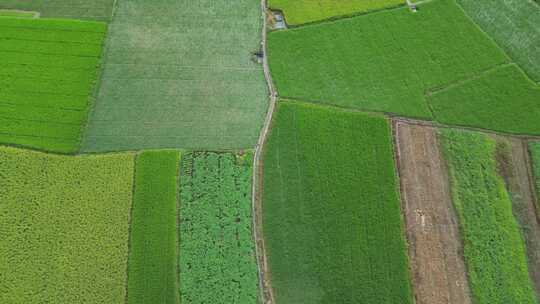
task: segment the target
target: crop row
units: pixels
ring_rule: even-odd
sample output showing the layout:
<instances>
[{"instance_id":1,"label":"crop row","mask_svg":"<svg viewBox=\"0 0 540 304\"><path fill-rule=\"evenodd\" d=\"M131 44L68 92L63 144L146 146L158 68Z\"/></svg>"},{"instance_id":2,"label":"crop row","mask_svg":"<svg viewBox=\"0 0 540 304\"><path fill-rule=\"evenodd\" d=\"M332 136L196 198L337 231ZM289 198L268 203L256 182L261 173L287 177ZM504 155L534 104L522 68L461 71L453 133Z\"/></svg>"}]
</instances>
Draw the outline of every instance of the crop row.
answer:
<instances>
[{"instance_id":1,"label":"crop row","mask_svg":"<svg viewBox=\"0 0 540 304\"><path fill-rule=\"evenodd\" d=\"M264 154L263 229L276 303L412 303L407 257L401 218L389 124L383 117L281 101L273 120L273 125Z\"/></svg>"},{"instance_id":2,"label":"crop row","mask_svg":"<svg viewBox=\"0 0 540 304\"><path fill-rule=\"evenodd\" d=\"M540 142L531 142L529 145L529 149L531 156L532 160L533 172L533 177L535 178L535 182L537 194L537 211L540 216Z\"/></svg>"},{"instance_id":3,"label":"crop row","mask_svg":"<svg viewBox=\"0 0 540 304\"><path fill-rule=\"evenodd\" d=\"M525 245L516 220L512 212L512 204L503 180L498 174L495 160L496 142L483 134L453 130L442 130L441 135L444 155L448 163L450 181L452 189L452 198L458 216L463 243L464 257L466 264L474 303L481 304L488 303L492 304L497 303L537 303L529 275L525 251Z\"/></svg>"},{"instance_id":4,"label":"crop row","mask_svg":"<svg viewBox=\"0 0 540 304\"><path fill-rule=\"evenodd\" d=\"M183 157L181 170L180 215L180 283L181 303L232 303L253 304L258 303L258 280L252 233L251 198L251 162L252 154L238 155L226 153L222 154L205 152L188 154Z\"/></svg>"},{"instance_id":5,"label":"crop row","mask_svg":"<svg viewBox=\"0 0 540 304\"><path fill-rule=\"evenodd\" d=\"M74 157L58 156L4 147L0 147L0 218L2 234L0 238L0 303L124 303L125 296L129 219L132 197L134 158L133 154L120 154L101 156L82 156Z\"/></svg>"}]
</instances>

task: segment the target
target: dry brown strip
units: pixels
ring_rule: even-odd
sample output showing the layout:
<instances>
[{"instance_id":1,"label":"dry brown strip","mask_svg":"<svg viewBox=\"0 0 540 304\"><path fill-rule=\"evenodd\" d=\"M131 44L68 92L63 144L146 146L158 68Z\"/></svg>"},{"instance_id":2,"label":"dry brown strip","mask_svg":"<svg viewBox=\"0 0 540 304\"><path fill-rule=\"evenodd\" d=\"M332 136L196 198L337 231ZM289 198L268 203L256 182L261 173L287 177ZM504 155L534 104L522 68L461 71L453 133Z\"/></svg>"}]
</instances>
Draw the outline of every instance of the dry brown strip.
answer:
<instances>
[{"instance_id":1,"label":"dry brown strip","mask_svg":"<svg viewBox=\"0 0 540 304\"><path fill-rule=\"evenodd\" d=\"M415 299L417 304L470 304L471 300L465 265L462 256L462 248L457 220L451 199L446 166L442 158L437 139L436 131L433 127L409 124L399 121L394 121L394 128L397 144L397 153L402 195L402 208L405 216L411 272Z\"/></svg>"},{"instance_id":2,"label":"dry brown strip","mask_svg":"<svg viewBox=\"0 0 540 304\"><path fill-rule=\"evenodd\" d=\"M536 215L534 190L534 185L532 179L532 170L527 149L526 142L517 138L506 138L504 139L499 136L495 136L496 140L509 142L511 149L509 159L509 165L504 169L499 171L503 176L512 201L512 210L520 226L526 245L529 274L539 298L540 298L540 226ZM499 158L499 167L505 167Z\"/></svg>"}]
</instances>

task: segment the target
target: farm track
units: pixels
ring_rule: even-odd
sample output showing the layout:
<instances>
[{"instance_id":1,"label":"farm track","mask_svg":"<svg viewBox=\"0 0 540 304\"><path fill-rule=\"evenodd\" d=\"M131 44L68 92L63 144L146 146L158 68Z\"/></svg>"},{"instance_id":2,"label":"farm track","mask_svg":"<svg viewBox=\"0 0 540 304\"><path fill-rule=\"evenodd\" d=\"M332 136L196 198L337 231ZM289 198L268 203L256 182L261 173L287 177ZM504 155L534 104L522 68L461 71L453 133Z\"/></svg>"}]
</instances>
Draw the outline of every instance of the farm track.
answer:
<instances>
[{"instance_id":1,"label":"farm track","mask_svg":"<svg viewBox=\"0 0 540 304\"><path fill-rule=\"evenodd\" d=\"M447 169L439 149L435 128L429 126L415 125L394 119L393 124L395 135L398 163L402 192L402 208L404 213L406 226L406 233L409 244L410 265L415 299L417 304L467 304L471 303L470 292L466 274L466 269L462 255L462 248L456 214L453 208L449 186Z\"/></svg>"},{"instance_id":2,"label":"farm track","mask_svg":"<svg viewBox=\"0 0 540 304\"><path fill-rule=\"evenodd\" d=\"M540 224L536 214L535 200L536 200L534 184L532 178L531 165L526 141L514 138L508 138L506 141L510 144L511 152L508 165L500 164L498 168L504 168L500 173L502 174L511 197L512 205L512 210L519 224L526 245L526 249L529 274L538 297L540 298ZM493 136L497 141L504 141L505 139L499 136Z\"/></svg>"},{"instance_id":3,"label":"farm track","mask_svg":"<svg viewBox=\"0 0 540 304\"><path fill-rule=\"evenodd\" d=\"M263 22L261 46L263 53L263 70L269 93L269 105L265 119L254 153L253 169L252 192L253 234L255 245L255 250L259 275L259 282L261 294L261 303L266 304L271 304L275 303L272 288L270 275L265 248L263 233L262 198L263 184L262 180L263 172L263 165L261 157L263 151L263 147L269 131L273 114L275 110L277 101L277 93L275 89L268 65L267 48L267 20L266 15L267 9L266 0L261 0L261 5Z\"/></svg>"}]
</instances>

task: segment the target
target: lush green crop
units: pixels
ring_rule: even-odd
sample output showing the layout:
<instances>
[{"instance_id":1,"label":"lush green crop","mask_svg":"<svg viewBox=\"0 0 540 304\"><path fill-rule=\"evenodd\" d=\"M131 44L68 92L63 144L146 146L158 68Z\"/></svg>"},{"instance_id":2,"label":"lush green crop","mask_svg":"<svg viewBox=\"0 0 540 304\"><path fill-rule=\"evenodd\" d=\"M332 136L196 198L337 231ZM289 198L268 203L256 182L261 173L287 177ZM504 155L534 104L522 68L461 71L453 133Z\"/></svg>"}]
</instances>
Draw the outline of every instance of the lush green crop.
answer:
<instances>
[{"instance_id":1,"label":"lush green crop","mask_svg":"<svg viewBox=\"0 0 540 304\"><path fill-rule=\"evenodd\" d=\"M464 255L474 302L478 304L537 303L528 273L525 251L525 245L516 220L513 215L511 202L503 181L497 173L496 163L494 158L496 145L495 141L482 134L452 130L443 130L441 136L445 158L448 163L454 205L459 219L464 248Z\"/></svg>"},{"instance_id":2,"label":"lush green crop","mask_svg":"<svg viewBox=\"0 0 540 304\"><path fill-rule=\"evenodd\" d=\"M273 124L273 128L265 148L264 159L263 225L274 292L277 303L313 304L358 303L412 303L407 260L394 165L390 128L386 119L382 117L315 106L284 102L280 102Z\"/></svg>"},{"instance_id":3,"label":"lush green crop","mask_svg":"<svg viewBox=\"0 0 540 304\"><path fill-rule=\"evenodd\" d=\"M420 5L420 11L414 14L407 8L389 10L337 21L270 33L268 37L270 68L280 96L318 103L324 103L375 111L391 112L413 117L428 118L432 116L424 97L425 90L442 86L473 75L508 60L504 53L466 17L462 10L451 0L439 0Z\"/></svg>"},{"instance_id":4,"label":"lush green crop","mask_svg":"<svg viewBox=\"0 0 540 304\"><path fill-rule=\"evenodd\" d=\"M75 152L79 149L82 125L86 122L88 101L96 79L96 71L101 53L103 39L107 28L104 23L48 19L0 18L0 55L2 59L0 63L0 133L0 143L19 145L58 152Z\"/></svg>"},{"instance_id":5,"label":"lush green crop","mask_svg":"<svg viewBox=\"0 0 540 304\"><path fill-rule=\"evenodd\" d=\"M540 87L531 81L527 77L516 65L512 64L492 70L478 77L431 94L428 98L433 110L436 120L447 124L470 126L489 129L512 133L520 133L540 135Z\"/></svg>"},{"instance_id":6,"label":"lush green crop","mask_svg":"<svg viewBox=\"0 0 540 304\"><path fill-rule=\"evenodd\" d=\"M8 17L27 18L33 18L35 17L37 13L35 12L24 11L14 10L10 10L0 9L0 17Z\"/></svg>"},{"instance_id":7,"label":"lush green crop","mask_svg":"<svg viewBox=\"0 0 540 304\"><path fill-rule=\"evenodd\" d=\"M251 171L252 153L241 155L228 154L205 153L193 153L183 156L181 182L180 237L180 282L181 302L185 304L206 303L224 303L253 304L258 303L258 280L252 233L251 198Z\"/></svg>"},{"instance_id":8,"label":"lush green crop","mask_svg":"<svg viewBox=\"0 0 540 304\"><path fill-rule=\"evenodd\" d=\"M177 219L177 177L180 159L179 153L174 151L148 151L140 154L136 161L136 175L133 207L132 211L129 262L128 269L128 296L127 300L128 304L141 303L148 303L179 304L177 265L178 250Z\"/></svg>"},{"instance_id":9,"label":"lush green crop","mask_svg":"<svg viewBox=\"0 0 540 304\"><path fill-rule=\"evenodd\" d=\"M115 0L94 0L90 1L84 0L0 0L0 9L14 9L40 12L41 16L48 18L52 17L76 19L85 19L101 21L109 21L111 18Z\"/></svg>"},{"instance_id":10,"label":"lush green crop","mask_svg":"<svg viewBox=\"0 0 540 304\"><path fill-rule=\"evenodd\" d=\"M540 142L531 142L529 145L529 149L531 156L532 159L533 173L535 180L537 196L537 211L540 215Z\"/></svg>"},{"instance_id":11,"label":"lush green crop","mask_svg":"<svg viewBox=\"0 0 540 304\"><path fill-rule=\"evenodd\" d=\"M540 82L540 30L540 7L531 0L477 1L479 0L457 0L469 16L503 48L513 60L517 62L535 82Z\"/></svg>"},{"instance_id":12,"label":"lush green crop","mask_svg":"<svg viewBox=\"0 0 540 304\"><path fill-rule=\"evenodd\" d=\"M209 0L187 1L154 0L150 1L119 1L111 27L99 97L89 123L82 150L92 151L130 150L148 148L231 149L251 148L255 145L266 113L268 95L261 65L252 61L252 52L259 51L262 19L259 1L249 0L221 1Z\"/></svg>"},{"instance_id":13,"label":"lush green crop","mask_svg":"<svg viewBox=\"0 0 540 304\"><path fill-rule=\"evenodd\" d=\"M268 0L268 6L272 9L282 10L289 25L297 25L346 15L350 15L404 4L405 0L364 0L360 1L356 0L344 0L340 1L330 0Z\"/></svg>"},{"instance_id":14,"label":"lush green crop","mask_svg":"<svg viewBox=\"0 0 540 304\"><path fill-rule=\"evenodd\" d=\"M119 154L99 156L81 156L77 157L57 156L5 147L0 148L0 303L103 303L120 304L125 302L126 272L128 249L129 212L131 208L134 164L134 154Z\"/></svg>"}]
</instances>

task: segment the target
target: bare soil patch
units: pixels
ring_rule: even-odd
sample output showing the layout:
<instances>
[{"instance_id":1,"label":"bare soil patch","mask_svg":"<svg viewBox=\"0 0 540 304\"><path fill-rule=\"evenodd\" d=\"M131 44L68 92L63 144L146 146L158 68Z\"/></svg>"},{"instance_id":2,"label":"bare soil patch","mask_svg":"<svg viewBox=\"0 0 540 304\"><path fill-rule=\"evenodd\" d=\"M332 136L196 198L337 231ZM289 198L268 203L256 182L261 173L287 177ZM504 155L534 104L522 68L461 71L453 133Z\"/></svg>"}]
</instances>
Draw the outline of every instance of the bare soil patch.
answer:
<instances>
[{"instance_id":1,"label":"bare soil patch","mask_svg":"<svg viewBox=\"0 0 540 304\"><path fill-rule=\"evenodd\" d=\"M395 133L403 204L402 208L405 216L410 262L414 293L417 304L470 304L471 300L465 265L462 255L462 248L457 220L452 203L448 180L447 168L442 158L435 128L427 126L410 124L396 120L393 125Z\"/></svg>"},{"instance_id":2,"label":"bare soil patch","mask_svg":"<svg viewBox=\"0 0 540 304\"><path fill-rule=\"evenodd\" d=\"M512 209L521 229L526 245L529 274L534 286L537 295L540 299L540 225L536 216L534 186L532 179L531 165L525 140L514 138L504 138L500 136L493 137L502 145L507 147L504 155L498 155L497 160L499 164L499 168L504 168L504 170L499 170L504 179L512 201Z\"/></svg>"}]
</instances>

